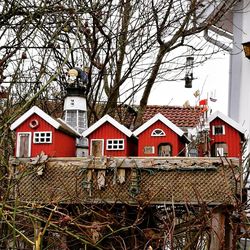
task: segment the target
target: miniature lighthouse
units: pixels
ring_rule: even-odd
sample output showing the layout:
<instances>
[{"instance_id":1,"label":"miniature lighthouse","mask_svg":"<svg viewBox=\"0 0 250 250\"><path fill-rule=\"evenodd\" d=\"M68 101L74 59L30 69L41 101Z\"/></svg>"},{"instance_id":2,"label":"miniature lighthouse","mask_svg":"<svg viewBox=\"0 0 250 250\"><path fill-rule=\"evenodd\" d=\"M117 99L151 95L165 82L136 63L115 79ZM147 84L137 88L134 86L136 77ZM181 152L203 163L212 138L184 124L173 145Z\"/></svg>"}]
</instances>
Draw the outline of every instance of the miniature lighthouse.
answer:
<instances>
[{"instance_id":1,"label":"miniature lighthouse","mask_svg":"<svg viewBox=\"0 0 250 250\"><path fill-rule=\"evenodd\" d=\"M85 98L86 91L86 87L88 80L87 72L79 68L73 68L68 71L68 77L67 81L69 86L65 89L67 93L64 102L64 119L66 123L72 127L81 134L88 128L87 117L87 113L86 96ZM76 145L77 149L76 156L80 157L88 155L88 142L87 138L82 138L80 139L76 139Z\"/></svg>"}]
</instances>

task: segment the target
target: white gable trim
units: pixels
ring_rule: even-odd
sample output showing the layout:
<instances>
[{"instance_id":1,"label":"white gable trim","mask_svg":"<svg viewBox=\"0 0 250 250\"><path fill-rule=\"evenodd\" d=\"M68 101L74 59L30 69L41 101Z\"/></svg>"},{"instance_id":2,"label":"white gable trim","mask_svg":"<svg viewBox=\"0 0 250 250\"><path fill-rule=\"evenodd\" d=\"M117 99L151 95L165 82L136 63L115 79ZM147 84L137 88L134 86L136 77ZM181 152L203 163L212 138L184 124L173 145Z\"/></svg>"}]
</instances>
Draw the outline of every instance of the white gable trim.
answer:
<instances>
[{"instance_id":1,"label":"white gable trim","mask_svg":"<svg viewBox=\"0 0 250 250\"><path fill-rule=\"evenodd\" d=\"M105 115L99 120L82 133L83 137L86 137L102 125L106 122L109 122L111 124L127 136L130 137L131 137L133 133L127 128L118 122L110 116L109 115Z\"/></svg>"},{"instance_id":2,"label":"white gable trim","mask_svg":"<svg viewBox=\"0 0 250 250\"><path fill-rule=\"evenodd\" d=\"M218 117L219 118L224 121L232 127L239 131L240 132L244 135L246 130L238 123L229 117L225 115L219 111L214 112L208 119L209 124L210 123L215 119Z\"/></svg>"},{"instance_id":3,"label":"white gable trim","mask_svg":"<svg viewBox=\"0 0 250 250\"><path fill-rule=\"evenodd\" d=\"M14 130L33 114L37 114L39 116L55 128L58 129L60 127L60 123L59 123L54 119L39 108L36 106L34 106L31 108L20 117L13 123L11 124L10 129L13 130Z\"/></svg>"},{"instance_id":4,"label":"white gable trim","mask_svg":"<svg viewBox=\"0 0 250 250\"><path fill-rule=\"evenodd\" d=\"M165 124L165 125L171 129L177 134L180 136L183 136L184 134L184 132L178 127L169 120L164 116L161 114L159 113L157 114L145 123L138 128L132 133L136 136L137 136L147 129L149 127L154 124L158 120Z\"/></svg>"}]
</instances>

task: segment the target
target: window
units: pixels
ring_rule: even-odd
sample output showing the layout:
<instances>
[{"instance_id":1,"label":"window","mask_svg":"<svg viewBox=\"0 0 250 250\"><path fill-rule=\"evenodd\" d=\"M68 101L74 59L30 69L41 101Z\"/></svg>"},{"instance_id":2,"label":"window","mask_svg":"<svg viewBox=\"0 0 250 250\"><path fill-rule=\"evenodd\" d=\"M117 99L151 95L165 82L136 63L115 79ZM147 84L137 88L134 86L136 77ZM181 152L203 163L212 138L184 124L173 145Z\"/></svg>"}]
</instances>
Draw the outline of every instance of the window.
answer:
<instances>
[{"instance_id":1,"label":"window","mask_svg":"<svg viewBox=\"0 0 250 250\"><path fill-rule=\"evenodd\" d=\"M106 149L109 150L124 150L124 139L108 139L107 141L107 145Z\"/></svg>"},{"instance_id":2,"label":"window","mask_svg":"<svg viewBox=\"0 0 250 250\"><path fill-rule=\"evenodd\" d=\"M87 129L87 113L86 111L76 110L66 110L64 119L66 123L75 129L80 133Z\"/></svg>"},{"instance_id":3,"label":"window","mask_svg":"<svg viewBox=\"0 0 250 250\"><path fill-rule=\"evenodd\" d=\"M228 154L228 145L226 143L222 142L221 143L219 142L220 143L215 143L212 145L212 149L211 154L213 157L220 156L227 156Z\"/></svg>"},{"instance_id":4,"label":"window","mask_svg":"<svg viewBox=\"0 0 250 250\"><path fill-rule=\"evenodd\" d=\"M87 129L87 112L83 111L80 111L79 109L78 114L78 122L79 132L81 133L85 130Z\"/></svg>"},{"instance_id":5,"label":"window","mask_svg":"<svg viewBox=\"0 0 250 250\"><path fill-rule=\"evenodd\" d=\"M145 146L144 149L144 154L154 154L155 153L155 149L154 146Z\"/></svg>"},{"instance_id":6,"label":"window","mask_svg":"<svg viewBox=\"0 0 250 250\"><path fill-rule=\"evenodd\" d=\"M172 146L170 144L166 143L163 143L159 145L158 150L158 155L161 156L172 156Z\"/></svg>"},{"instance_id":7,"label":"window","mask_svg":"<svg viewBox=\"0 0 250 250\"><path fill-rule=\"evenodd\" d=\"M224 135L225 133L225 126L223 125L216 125L212 127L213 136L214 135Z\"/></svg>"},{"instance_id":8,"label":"window","mask_svg":"<svg viewBox=\"0 0 250 250\"><path fill-rule=\"evenodd\" d=\"M35 143L52 143L52 132L34 132L34 136L33 141Z\"/></svg>"},{"instance_id":9,"label":"window","mask_svg":"<svg viewBox=\"0 0 250 250\"><path fill-rule=\"evenodd\" d=\"M151 136L165 136L166 135L164 131L161 129L154 129L151 134Z\"/></svg>"},{"instance_id":10,"label":"window","mask_svg":"<svg viewBox=\"0 0 250 250\"><path fill-rule=\"evenodd\" d=\"M71 127L76 128L77 126L77 110L67 110L66 113L66 123L70 125Z\"/></svg>"}]
</instances>

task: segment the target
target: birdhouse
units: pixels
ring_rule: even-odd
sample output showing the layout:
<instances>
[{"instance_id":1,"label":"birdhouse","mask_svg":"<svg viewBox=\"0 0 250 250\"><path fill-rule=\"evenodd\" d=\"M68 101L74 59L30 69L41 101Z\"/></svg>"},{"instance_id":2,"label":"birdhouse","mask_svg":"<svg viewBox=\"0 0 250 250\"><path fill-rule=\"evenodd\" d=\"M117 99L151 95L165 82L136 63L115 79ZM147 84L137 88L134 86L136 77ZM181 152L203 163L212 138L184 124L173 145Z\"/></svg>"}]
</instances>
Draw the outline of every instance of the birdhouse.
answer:
<instances>
[{"instance_id":1,"label":"birdhouse","mask_svg":"<svg viewBox=\"0 0 250 250\"><path fill-rule=\"evenodd\" d=\"M246 42L241 45L243 45L243 49L246 57L249 59L250 59L250 42Z\"/></svg>"},{"instance_id":2,"label":"birdhouse","mask_svg":"<svg viewBox=\"0 0 250 250\"><path fill-rule=\"evenodd\" d=\"M193 72L193 67L194 57L190 57L192 56L186 58L186 68L185 83L185 88L192 88Z\"/></svg>"}]
</instances>

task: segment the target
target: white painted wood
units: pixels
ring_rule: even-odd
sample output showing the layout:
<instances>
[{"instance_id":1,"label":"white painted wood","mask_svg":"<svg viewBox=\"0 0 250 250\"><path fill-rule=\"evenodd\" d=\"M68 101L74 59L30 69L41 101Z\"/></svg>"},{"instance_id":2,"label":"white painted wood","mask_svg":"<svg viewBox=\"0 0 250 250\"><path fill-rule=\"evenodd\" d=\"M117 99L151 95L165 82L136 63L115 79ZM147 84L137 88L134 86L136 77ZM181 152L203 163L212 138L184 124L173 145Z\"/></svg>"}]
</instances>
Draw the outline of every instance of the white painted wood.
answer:
<instances>
[{"instance_id":1,"label":"white painted wood","mask_svg":"<svg viewBox=\"0 0 250 250\"><path fill-rule=\"evenodd\" d=\"M247 136L249 135L250 129L250 117L249 113L250 105L250 60L246 58L243 50L242 43L250 41L250 4L249 0L241 0L234 9L233 20L233 35L234 39L233 52L231 56L231 67L229 87L229 116L233 119L240 123L247 131Z\"/></svg>"},{"instance_id":2,"label":"white painted wood","mask_svg":"<svg viewBox=\"0 0 250 250\"><path fill-rule=\"evenodd\" d=\"M130 137L132 136L132 132L127 128L118 122L110 116L109 115L105 115L99 120L82 133L83 136L86 137L102 125L106 122L109 122L111 124L127 136Z\"/></svg>"},{"instance_id":3,"label":"white painted wood","mask_svg":"<svg viewBox=\"0 0 250 250\"><path fill-rule=\"evenodd\" d=\"M209 116L208 121L210 123L215 119L218 117L219 118L224 121L232 127L236 129L238 131L243 134L245 133L245 128L235 121L229 117L225 115L221 112L219 111L214 112L212 115ZM214 131L213 129L213 133L214 135ZM225 130L224 133L225 135Z\"/></svg>"},{"instance_id":4,"label":"white painted wood","mask_svg":"<svg viewBox=\"0 0 250 250\"><path fill-rule=\"evenodd\" d=\"M31 108L20 117L13 123L11 124L10 129L13 130L14 130L33 114L36 114L55 128L58 129L60 127L60 123L59 123L54 119L43 111L38 107L36 106L34 106Z\"/></svg>"},{"instance_id":5,"label":"white painted wood","mask_svg":"<svg viewBox=\"0 0 250 250\"><path fill-rule=\"evenodd\" d=\"M157 114L145 123L138 128L132 133L136 136L137 136L147 129L149 127L159 120L160 121L165 124L165 125L171 129L177 134L180 136L183 136L184 134L184 132L169 120L161 114L159 113Z\"/></svg>"},{"instance_id":6,"label":"white painted wood","mask_svg":"<svg viewBox=\"0 0 250 250\"><path fill-rule=\"evenodd\" d=\"M67 110L78 110L87 111L86 99L84 97L74 96L67 96L64 101L64 111Z\"/></svg>"}]
</instances>

